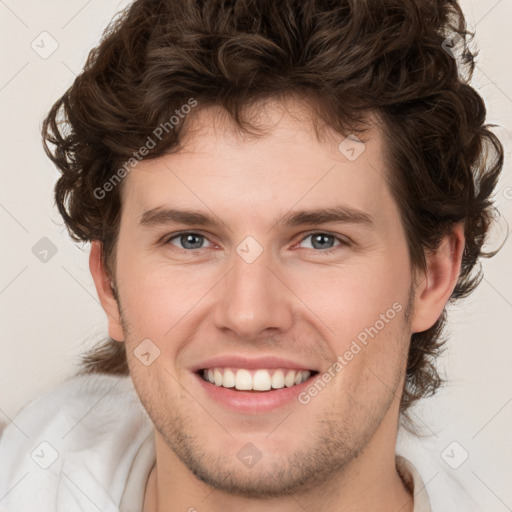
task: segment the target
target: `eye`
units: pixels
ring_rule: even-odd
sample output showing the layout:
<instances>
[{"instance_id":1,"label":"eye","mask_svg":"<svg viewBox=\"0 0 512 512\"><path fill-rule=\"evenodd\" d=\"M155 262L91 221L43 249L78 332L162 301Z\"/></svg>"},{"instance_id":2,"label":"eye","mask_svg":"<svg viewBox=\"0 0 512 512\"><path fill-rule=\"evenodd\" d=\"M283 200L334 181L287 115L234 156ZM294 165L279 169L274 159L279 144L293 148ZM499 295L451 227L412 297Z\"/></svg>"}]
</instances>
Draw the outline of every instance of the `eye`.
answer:
<instances>
[{"instance_id":1,"label":"eye","mask_svg":"<svg viewBox=\"0 0 512 512\"><path fill-rule=\"evenodd\" d=\"M303 238L299 244L306 248L314 249L327 253L339 246L345 245L349 245L348 242L332 234L321 232L317 232L309 234ZM184 232L173 235L164 242L170 244L186 251L191 251L213 246L205 236L195 232ZM305 243L307 245L301 245Z\"/></svg>"},{"instance_id":2,"label":"eye","mask_svg":"<svg viewBox=\"0 0 512 512\"><path fill-rule=\"evenodd\" d=\"M303 238L301 241L301 244L308 240L311 240L305 248L309 248L327 251L327 253L329 249L333 249L340 245L349 245L345 241L331 234L327 233L319 232L311 233Z\"/></svg>"},{"instance_id":3,"label":"eye","mask_svg":"<svg viewBox=\"0 0 512 512\"><path fill-rule=\"evenodd\" d=\"M202 243L207 242L211 245L208 241L206 237L200 234L192 232L185 232L173 236L167 239L166 243L177 246L182 249L190 250L194 250L204 248Z\"/></svg>"}]
</instances>

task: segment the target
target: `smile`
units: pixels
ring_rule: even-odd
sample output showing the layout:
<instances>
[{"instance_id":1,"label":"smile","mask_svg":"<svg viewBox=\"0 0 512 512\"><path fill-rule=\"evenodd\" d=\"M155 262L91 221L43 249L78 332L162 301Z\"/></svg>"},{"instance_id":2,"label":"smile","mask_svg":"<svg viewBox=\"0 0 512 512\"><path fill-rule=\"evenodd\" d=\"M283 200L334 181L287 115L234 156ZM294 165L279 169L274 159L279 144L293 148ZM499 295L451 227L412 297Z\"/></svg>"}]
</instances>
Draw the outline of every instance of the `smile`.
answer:
<instances>
[{"instance_id":1,"label":"smile","mask_svg":"<svg viewBox=\"0 0 512 512\"><path fill-rule=\"evenodd\" d=\"M199 373L204 380L219 387L229 388L233 388L239 391L257 391L262 392L277 389L288 388L299 385L309 379L313 372L309 370L299 370L276 368L278 369L253 369L216 367L214 368L202 369Z\"/></svg>"}]
</instances>

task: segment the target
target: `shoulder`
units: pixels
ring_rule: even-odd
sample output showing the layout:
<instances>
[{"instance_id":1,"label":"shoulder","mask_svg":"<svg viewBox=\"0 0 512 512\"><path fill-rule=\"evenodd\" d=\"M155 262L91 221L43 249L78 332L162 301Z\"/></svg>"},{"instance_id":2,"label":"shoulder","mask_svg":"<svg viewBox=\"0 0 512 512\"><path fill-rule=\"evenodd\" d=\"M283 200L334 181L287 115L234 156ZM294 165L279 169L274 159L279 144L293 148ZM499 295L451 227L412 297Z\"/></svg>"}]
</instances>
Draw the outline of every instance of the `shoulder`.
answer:
<instances>
[{"instance_id":1,"label":"shoulder","mask_svg":"<svg viewBox=\"0 0 512 512\"><path fill-rule=\"evenodd\" d=\"M411 476L414 483L414 495L424 508L419 507L420 511L426 510L434 512L478 512L483 509L477 502L473 492L473 487L471 483L470 468L450 466L442 457L446 447L449 443L436 436L432 437L415 437L401 432L397 446L397 464L403 466Z\"/></svg>"},{"instance_id":2,"label":"shoulder","mask_svg":"<svg viewBox=\"0 0 512 512\"><path fill-rule=\"evenodd\" d=\"M15 418L6 426L0 438L0 506L2 511L49 511L64 510L71 504L75 510L92 510L115 511L122 495L131 464L139 447L152 431L152 425L134 390L131 378L96 374L75 376L27 404Z\"/></svg>"}]
</instances>

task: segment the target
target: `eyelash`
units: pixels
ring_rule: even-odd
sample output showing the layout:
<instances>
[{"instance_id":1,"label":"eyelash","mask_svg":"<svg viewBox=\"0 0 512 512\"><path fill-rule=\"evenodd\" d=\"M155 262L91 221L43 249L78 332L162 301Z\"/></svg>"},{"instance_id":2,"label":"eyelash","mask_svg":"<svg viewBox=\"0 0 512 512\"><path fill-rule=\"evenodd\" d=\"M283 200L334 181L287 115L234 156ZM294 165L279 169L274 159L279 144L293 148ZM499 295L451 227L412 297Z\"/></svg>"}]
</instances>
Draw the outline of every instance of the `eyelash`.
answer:
<instances>
[{"instance_id":1,"label":"eyelash","mask_svg":"<svg viewBox=\"0 0 512 512\"><path fill-rule=\"evenodd\" d=\"M345 247L351 245L350 241L344 238L342 238L331 233L322 231L313 231L306 234L300 239L299 243L301 243L308 238L314 235L325 235L333 238L340 243L328 249L312 249L314 252L326 255L330 254L341 247ZM200 233L193 231L185 231L183 232L176 233L163 239L163 245L171 245L173 250L176 250L184 254L196 254L204 248L194 249L182 249L170 243L171 241L184 235L196 235L208 240L206 236Z\"/></svg>"}]
</instances>

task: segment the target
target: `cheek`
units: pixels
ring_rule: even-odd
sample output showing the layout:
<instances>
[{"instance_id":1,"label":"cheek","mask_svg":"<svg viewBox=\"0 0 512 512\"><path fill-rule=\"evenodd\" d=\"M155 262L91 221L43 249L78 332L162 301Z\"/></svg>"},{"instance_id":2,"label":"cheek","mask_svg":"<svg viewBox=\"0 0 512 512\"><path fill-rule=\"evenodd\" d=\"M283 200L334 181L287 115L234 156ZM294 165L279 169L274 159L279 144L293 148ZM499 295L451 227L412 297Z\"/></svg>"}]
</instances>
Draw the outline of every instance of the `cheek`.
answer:
<instances>
[{"instance_id":1,"label":"cheek","mask_svg":"<svg viewBox=\"0 0 512 512\"><path fill-rule=\"evenodd\" d=\"M390 254L369 259L362 264L343 269L327 269L323 275L317 273L314 280L303 281L299 293L314 315L313 322L322 330L329 346L331 361L339 363L330 369L334 376L334 396L339 396L341 401L347 400L355 407L360 401L368 400L377 407L380 400L387 400L390 390L396 389L406 364L408 340L405 316L410 286L407 258L400 259Z\"/></svg>"},{"instance_id":2,"label":"cheek","mask_svg":"<svg viewBox=\"0 0 512 512\"><path fill-rule=\"evenodd\" d=\"M194 266L189 268L173 266L165 262L156 262L141 258L124 259L120 258L118 269L118 281L123 313L131 333L136 333L138 337L151 338L158 340L167 338L177 325L181 326L182 320L194 313L196 305L208 292L214 282L210 270Z\"/></svg>"},{"instance_id":3,"label":"cheek","mask_svg":"<svg viewBox=\"0 0 512 512\"><path fill-rule=\"evenodd\" d=\"M335 355L335 362L331 367L334 374L332 396L338 408L349 407L355 418L359 414L366 415L381 410L384 404L388 404L398 392L405 368L407 357L408 340L405 317L405 306L397 301L379 311L378 316L365 313L344 323L339 321L337 335L331 339L331 348Z\"/></svg>"},{"instance_id":4,"label":"cheek","mask_svg":"<svg viewBox=\"0 0 512 512\"><path fill-rule=\"evenodd\" d=\"M309 274L289 275L291 287L306 305L316 319L315 324L324 326L327 339L331 339L333 347L338 352L345 349L348 344L360 334L364 342L365 329L371 329L375 324L379 331L389 331L389 325L403 322L398 312L405 311L411 282L407 271L408 261L393 260L393 255L380 254L353 265L342 267L327 267Z\"/></svg>"}]
</instances>

